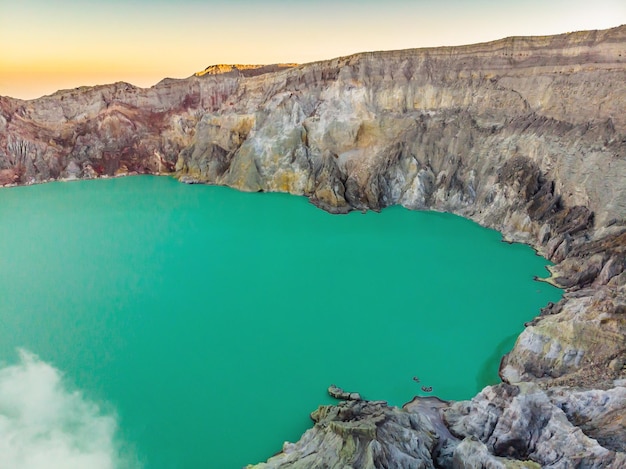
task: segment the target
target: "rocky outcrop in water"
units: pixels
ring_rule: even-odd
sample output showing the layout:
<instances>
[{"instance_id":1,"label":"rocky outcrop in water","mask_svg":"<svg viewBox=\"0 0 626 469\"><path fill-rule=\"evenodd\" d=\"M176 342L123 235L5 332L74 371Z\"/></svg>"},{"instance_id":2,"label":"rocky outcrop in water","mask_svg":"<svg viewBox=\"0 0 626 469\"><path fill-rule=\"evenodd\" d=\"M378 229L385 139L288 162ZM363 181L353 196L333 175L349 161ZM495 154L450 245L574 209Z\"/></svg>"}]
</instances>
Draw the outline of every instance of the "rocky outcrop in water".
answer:
<instances>
[{"instance_id":1,"label":"rocky outcrop in water","mask_svg":"<svg viewBox=\"0 0 626 469\"><path fill-rule=\"evenodd\" d=\"M396 203L410 208L450 211L501 231L507 240L528 243L555 263L548 281L567 289L562 301L546 306L520 336L513 350L502 361L500 373L506 384L486 389L470 402L445 405L433 434L408 405L402 410L358 401L318 412L316 427L286 453L298 467L403 467L412 467L426 452L439 467L537 467L619 467L623 465L626 365L626 25L611 30L582 32L549 37L513 38L478 45L361 54L299 66L211 67L186 80L166 80L147 90L122 83L64 91L29 102L0 97L0 185L27 184L58 179L102 177L133 173L169 173L186 182L222 184L249 191L284 191L308 196L317 206L335 213L357 210L378 210ZM335 430L345 419L362 421L369 429L365 440ZM324 464L294 456L302 445L314 447ZM433 448L429 433L440 439Z\"/></svg>"},{"instance_id":2,"label":"rocky outcrop in water","mask_svg":"<svg viewBox=\"0 0 626 469\"><path fill-rule=\"evenodd\" d=\"M353 392L347 392L333 384L329 387L327 391L330 396L337 399L342 400L360 400L362 399L359 393Z\"/></svg>"},{"instance_id":3,"label":"rocky outcrop in water","mask_svg":"<svg viewBox=\"0 0 626 469\"><path fill-rule=\"evenodd\" d=\"M408 413L379 401L357 401L344 402L336 406L323 406L312 413L311 417L316 423L313 429L306 432L297 444L284 444L282 453L257 467L265 469L284 468L343 468L350 467L369 468L386 467L409 468L432 468L431 452L435 449L436 441L429 421L417 413Z\"/></svg>"}]
</instances>

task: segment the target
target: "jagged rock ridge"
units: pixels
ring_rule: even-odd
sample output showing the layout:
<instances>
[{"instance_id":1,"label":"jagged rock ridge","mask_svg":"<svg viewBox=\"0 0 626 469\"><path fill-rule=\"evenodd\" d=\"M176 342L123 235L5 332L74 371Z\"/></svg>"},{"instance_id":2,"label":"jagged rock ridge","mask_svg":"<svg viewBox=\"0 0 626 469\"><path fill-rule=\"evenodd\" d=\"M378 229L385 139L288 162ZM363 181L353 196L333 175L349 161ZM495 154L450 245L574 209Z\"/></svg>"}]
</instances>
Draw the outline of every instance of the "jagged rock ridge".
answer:
<instances>
[{"instance_id":1,"label":"jagged rock ridge","mask_svg":"<svg viewBox=\"0 0 626 469\"><path fill-rule=\"evenodd\" d=\"M548 305L520 336L513 351L502 360L501 377L519 390L529 382L547 390L532 394L548 396L552 388L561 390L558 406L551 397L514 400L522 413L556 412L553 407L570 406L582 393L621 388L626 372L626 108L626 25L613 29L534 38L512 38L476 45L361 54L255 74L237 66L181 80L165 80L150 89L140 89L124 83L63 91L30 102L0 97L0 184L26 184L56 179L98 177L132 173L172 173L185 182L222 184L249 191L283 191L308 196L313 203L334 213L382 208L392 204L457 213L502 232L508 240L526 242L555 262L550 281L568 289L560 303ZM575 453L586 459L609 450L616 454L600 463L619 467L624 438L624 421L612 421L613 434L602 438L594 422L611 420L605 415L589 421L561 409L568 422L596 440L600 449L582 445L579 453L559 448L560 461L572 461ZM458 430L459 450L562 467L528 446L532 434L522 432L516 442L502 446L486 437ZM480 421L479 402L506 407L497 387L483 392L469 404L466 419ZM388 443L375 438L367 448L388 453ZM462 458L442 458L445 467L465 467ZM624 401L619 399L609 415L625 414ZM376 468L385 464L372 456Z\"/></svg>"}]
</instances>

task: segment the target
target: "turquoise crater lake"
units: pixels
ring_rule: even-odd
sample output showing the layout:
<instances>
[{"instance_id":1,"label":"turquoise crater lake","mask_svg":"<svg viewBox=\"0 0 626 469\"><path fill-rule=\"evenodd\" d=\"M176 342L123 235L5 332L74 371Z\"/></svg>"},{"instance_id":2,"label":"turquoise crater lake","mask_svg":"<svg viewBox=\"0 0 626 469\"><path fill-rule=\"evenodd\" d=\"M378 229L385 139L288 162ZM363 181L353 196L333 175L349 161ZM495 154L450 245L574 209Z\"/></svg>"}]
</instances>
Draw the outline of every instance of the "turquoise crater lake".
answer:
<instances>
[{"instance_id":1,"label":"turquoise crater lake","mask_svg":"<svg viewBox=\"0 0 626 469\"><path fill-rule=\"evenodd\" d=\"M183 185L170 178L146 176L1 189L0 193L0 359L5 365L17 362L16 348L24 348L61 371L68 387L99 406L101 412L114 415L119 428L116 442L134 454L144 468L233 468L265 460L312 425L307 415L320 404L332 403L325 390L332 383L371 399L382 399L399 406L421 392L420 385L433 386L432 394L445 399L468 399L486 385L496 383L499 360L540 307L561 297L561 292L547 284L533 281L533 276L546 276L546 261L526 246L504 244L499 233L453 215L391 208L375 213L332 216L312 206L305 198L281 194L243 193L221 187Z\"/></svg>"}]
</instances>

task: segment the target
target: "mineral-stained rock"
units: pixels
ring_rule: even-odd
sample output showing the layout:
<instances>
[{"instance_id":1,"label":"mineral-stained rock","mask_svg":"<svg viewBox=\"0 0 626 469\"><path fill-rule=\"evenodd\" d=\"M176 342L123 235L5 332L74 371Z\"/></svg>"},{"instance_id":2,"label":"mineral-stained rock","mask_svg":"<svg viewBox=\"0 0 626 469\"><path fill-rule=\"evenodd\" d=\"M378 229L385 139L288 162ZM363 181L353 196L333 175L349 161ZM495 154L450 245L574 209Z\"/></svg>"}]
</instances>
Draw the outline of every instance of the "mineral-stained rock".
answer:
<instances>
[{"instance_id":1,"label":"mineral-stained rock","mask_svg":"<svg viewBox=\"0 0 626 469\"><path fill-rule=\"evenodd\" d=\"M623 422L624 406L624 388L617 388L601 396L576 393L572 395L567 391L555 394L554 401L535 384L526 383L518 386L500 385L486 388L469 402L458 402L443 410L444 419L454 435L460 438L473 438L483 443L490 454L522 460L531 460L547 468L587 467L592 468L620 468L626 466L626 453L620 452L616 446L611 444L615 449L606 448L576 425L576 419L591 420L595 418L607 419L607 408L612 411L612 428L600 433L611 443L613 434ZM590 401L590 409L580 405L580 398Z\"/></svg>"},{"instance_id":2,"label":"mineral-stained rock","mask_svg":"<svg viewBox=\"0 0 626 469\"><path fill-rule=\"evenodd\" d=\"M147 90L124 83L62 91L30 102L0 96L0 185L28 184L59 179L88 178L138 173L173 174L182 181L221 184L249 191L281 191L304 195L321 208L337 214L353 210L379 210L390 205L453 212L500 231L507 241L526 242L555 263L546 280L567 290L566 295L531 321L501 365L501 377L512 386L485 390L470 403L453 406L446 416L459 438L436 444L441 467L512 464L493 458L512 457L554 467L620 467L624 425L613 409L596 403L622 394L609 390L626 378L626 99L626 25L611 29L531 38L514 37L477 45L360 54L299 66L213 66L185 80L165 80ZM318 423L306 439L324 455L323 464L309 452L299 467L342 467L380 464L372 467L416 467L414 450L400 451L376 422L364 441L350 436L359 460L340 454L346 431L332 431ZM480 420L499 431L497 440L472 423ZM400 412L399 425L413 432L411 419ZM338 411L333 428L348 428ZM549 448L548 433L564 447ZM386 417L398 411L376 405ZM361 403L364 414L373 414L369 404ZM543 391L521 383L534 381ZM356 416L357 403L346 404Z\"/></svg>"},{"instance_id":3,"label":"mineral-stained rock","mask_svg":"<svg viewBox=\"0 0 626 469\"><path fill-rule=\"evenodd\" d=\"M625 292L606 287L599 287L565 294L560 303L558 313L542 317L524 330L518 339L514 352L510 354L502 361L500 373L505 380L512 382L531 380L546 382L551 380L553 384L608 384L622 376L624 370L620 367L608 367L612 361L626 356L626 325L624 315L621 311L626 302Z\"/></svg>"},{"instance_id":4,"label":"mineral-stained rock","mask_svg":"<svg viewBox=\"0 0 626 469\"><path fill-rule=\"evenodd\" d=\"M456 469L492 468L495 469L541 469L540 465L531 461L523 461L495 456L491 453L485 444L473 437L466 437L454 450L453 459L449 467Z\"/></svg>"},{"instance_id":5,"label":"mineral-stained rock","mask_svg":"<svg viewBox=\"0 0 626 469\"><path fill-rule=\"evenodd\" d=\"M504 384L486 388L472 400L449 403L430 398L417 398L400 409L387 406L385 402L347 401L334 406L322 406L311 415L316 424L295 444L285 443L282 452L267 461L252 467L259 469L280 468L328 468L332 467L375 468L405 467L410 468L441 467L459 469L481 468L522 469L585 467L594 468L622 468L626 462L626 455L623 451L626 408L626 387L616 387L608 391L574 391L560 387L547 392L534 384L526 383L518 386Z\"/></svg>"},{"instance_id":6,"label":"mineral-stained rock","mask_svg":"<svg viewBox=\"0 0 626 469\"><path fill-rule=\"evenodd\" d=\"M408 468L426 469L435 467L431 455L436 443L434 433L429 421L414 413L410 413L378 401L347 401L334 406L322 406L311 415L316 424L302 436L301 440L294 444L285 443L283 451L265 463L253 466L259 469L282 468L360 468L366 469L383 468Z\"/></svg>"},{"instance_id":7,"label":"mineral-stained rock","mask_svg":"<svg viewBox=\"0 0 626 469\"><path fill-rule=\"evenodd\" d=\"M574 425L581 428L583 432L606 448L626 454L626 387L619 386L606 390L577 390L554 388L548 391L548 396L553 403L563 410L569 421ZM619 363L623 366L624 360Z\"/></svg>"}]
</instances>

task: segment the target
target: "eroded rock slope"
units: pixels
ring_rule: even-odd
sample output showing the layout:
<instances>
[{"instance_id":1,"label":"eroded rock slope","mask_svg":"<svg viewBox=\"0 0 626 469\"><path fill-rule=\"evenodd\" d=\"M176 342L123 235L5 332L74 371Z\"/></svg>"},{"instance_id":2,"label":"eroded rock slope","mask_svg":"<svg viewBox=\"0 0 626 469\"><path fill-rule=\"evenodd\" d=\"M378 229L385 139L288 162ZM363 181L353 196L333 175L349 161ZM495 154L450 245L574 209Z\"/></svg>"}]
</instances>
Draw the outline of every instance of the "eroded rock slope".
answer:
<instances>
[{"instance_id":1,"label":"eroded rock slope","mask_svg":"<svg viewBox=\"0 0 626 469\"><path fill-rule=\"evenodd\" d=\"M456 213L501 231L508 240L528 243L555 263L549 280L568 290L559 303L547 305L520 336L512 352L503 359L500 372L506 384L486 389L470 402L443 405L430 410L410 404L401 410L374 403L352 403L316 412L317 426L270 467L480 467L488 458L492 467L623 467L625 450L626 312L626 25L608 30L529 38L515 37L478 45L360 54L312 64L259 67L215 66L185 80L165 80L149 89L140 89L124 83L63 91L30 102L0 97L0 185L25 184L61 179L101 177L132 173L172 173L185 182L221 184L249 191L281 191L305 195L318 206L334 213L382 208L394 204ZM346 417L370 422L362 438L336 422ZM433 439L414 438L412 431L430 425ZM297 452L298 446L314 445L320 460ZM398 434L379 423L393 421Z\"/></svg>"}]
</instances>

